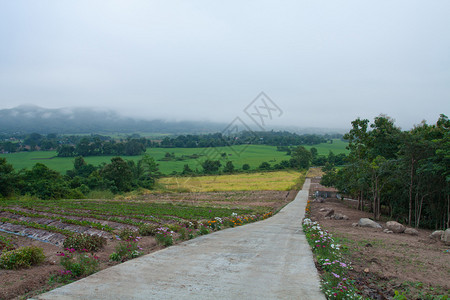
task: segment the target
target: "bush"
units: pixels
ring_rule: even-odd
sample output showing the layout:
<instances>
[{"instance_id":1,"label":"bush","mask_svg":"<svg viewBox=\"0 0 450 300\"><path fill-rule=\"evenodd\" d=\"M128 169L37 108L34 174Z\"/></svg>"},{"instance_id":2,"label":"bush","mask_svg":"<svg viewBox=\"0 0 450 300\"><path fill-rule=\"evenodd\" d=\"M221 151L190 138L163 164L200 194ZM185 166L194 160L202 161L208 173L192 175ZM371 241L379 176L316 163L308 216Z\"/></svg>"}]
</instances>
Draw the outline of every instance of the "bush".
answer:
<instances>
[{"instance_id":1,"label":"bush","mask_svg":"<svg viewBox=\"0 0 450 300\"><path fill-rule=\"evenodd\" d=\"M138 231L133 230L128 228L125 228L121 230L118 235L121 240L129 241L130 240L135 240L138 235Z\"/></svg>"},{"instance_id":2,"label":"bush","mask_svg":"<svg viewBox=\"0 0 450 300\"><path fill-rule=\"evenodd\" d=\"M142 249L138 244L138 243L141 238L141 237L136 236L132 237L131 235L126 235L124 230L124 237L129 237L123 241L120 242L116 247L116 251L110 255L110 260L117 261L124 261L135 258L143 254ZM136 234L136 231L132 231L132 233Z\"/></svg>"},{"instance_id":3,"label":"bush","mask_svg":"<svg viewBox=\"0 0 450 300\"><path fill-rule=\"evenodd\" d=\"M64 248L72 248L79 251L85 249L92 252L97 251L102 248L106 245L106 238L96 235L82 234L75 234L66 238L63 244Z\"/></svg>"},{"instance_id":4,"label":"bush","mask_svg":"<svg viewBox=\"0 0 450 300\"><path fill-rule=\"evenodd\" d=\"M88 250L78 252L73 248L66 248L66 252L58 254L61 258L60 263L66 269L65 274L73 277L73 278L90 275L94 273L98 270L99 262L97 257L86 252Z\"/></svg>"},{"instance_id":5,"label":"bush","mask_svg":"<svg viewBox=\"0 0 450 300\"><path fill-rule=\"evenodd\" d=\"M43 249L35 246L30 246L26 247L21 247L17 249L9 251L3 252L0 256L0 268L7 269L17 269L23 267L30 267L33 265L37 265L45 260L45 256L43 252Z\"/></svg>"},{"instance_id":6,"label":"bush","mask_svg":"<svg viewBox=\"0 0 450 300\"><path fill-rule=\"evenodd\" d=\"M15 249L15 246L13 245L11 240L5 237L1 236L0 237L0 254L4 251L10 251Z\"/></svg>"},{"instance_id":7,"label":"bush","mask_svg":"<svg viewBox=\"0 0 450 300\"><path fill-rule=\"evenodd\" d=\"M139 234L142 236L154 236L156 233L158 227L157 225L145 223L139 226Z\"/></svg>"},{"instance_id":8,"label":"bush","mask_svg":"<svg viewBox=\"0 0 450 300\"><path fill-rule=\"evenodd\" d=\"M175 233L166 227L161 227L157 229L157 234L156 232L155 238L158 243L163 245L165 246L169 246L173 245L173 234Z\"/></svg>"}]
</instances>

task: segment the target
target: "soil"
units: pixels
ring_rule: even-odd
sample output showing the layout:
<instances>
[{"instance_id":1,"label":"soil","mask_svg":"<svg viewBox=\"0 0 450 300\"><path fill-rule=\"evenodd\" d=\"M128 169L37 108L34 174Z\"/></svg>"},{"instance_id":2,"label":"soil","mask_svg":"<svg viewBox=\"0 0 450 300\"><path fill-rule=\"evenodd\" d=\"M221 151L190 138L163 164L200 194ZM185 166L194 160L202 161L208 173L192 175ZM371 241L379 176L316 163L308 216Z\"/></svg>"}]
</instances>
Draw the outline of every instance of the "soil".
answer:
<instances>
[{"instance_id":1,"label":"soil","mask_svg":"<svg viewBox=\"0 0 450 300\"><path fill-rule=\"evenodd\" d=\"M178 202L195 205L215 205L224 206L232 208L240 208L261 206L266 207L271 207L276 211L280 209L295 198L297 191L293 190L291 191L240 191L218 192L190 193L177 193L155 194L148 194L141 196L140 200L152 202Z\"/></svg>"},{"instance_id":2,"label":"soil","mask_svg":"<svg viewBox=\"0 0 450 300\"><path fill-rule=\"evenodd\" d=\"M6 270L0 269L0 299L26 299L55 288L63 284L49 280L52 276L58 274L63 268L59 263L59 256L56 255L63 250L61 246L21 236L6 233L0 231L0 235L5 236L13 240L16 247L34 245L42 248L46 257L45 262L40 265L28 269L10 270ZM251 192L182 193L145 195L140 199L133 199L133 200L153 202L182 202L192 205L212 205L241 208L246 207L254 208L258 206L270 207L275 211L281 208L294 199L296 195L296 191L253 191ZM109 261L109 257L115 250L116 245L120 242L115 239L109 238L105 247L94 255L99 256L100 266L100 270L116 265L118 263ZM158 245L153 237L142 237L138 245L143 248L144 255L164 248ZM133 227L123 225L118 223L118 227ZM108 222L109 225L117 225L113 222ZM17 210L28 211L28 210L16 208ZM58 215L49 213L48 215L57 216ZM65 228L70 230L70 226ZM40 230L49 234L47 231ZM21 217L16 218L27 219Z\"/></svg>"},{"instance_id":3,"label":"soil","mask_svg":"<svg viewBox=\"0 0 450 300\"><path fill-rule=\"evenodd\" d=\"M372 299L392 299L395 291L404 292L408 299L423 299L426 294L435 295L449 294L450 288L450 258L449 247L440 242L429 237L431 230L419 229L419 235L415 236L406 234L385 233L380 229L352 226L353 223L357 223L360 218L373 218L371 213L359 211L354 207L355 203L336 199L327 199L322 203L313 201L311 205L311 219L320 223L321 227L330 232L344 247L344 255L348 261L352 263L353 269L350 274L356 281L364 295ZM320 212L322 208L333 209L335 213L340 213L347 216L349 220L337 220L324 217L327 212ZM380 221L379 224L386 228L386 222ZM311 181L317 183L318 179Z\"/></svg>"}]
</instances>

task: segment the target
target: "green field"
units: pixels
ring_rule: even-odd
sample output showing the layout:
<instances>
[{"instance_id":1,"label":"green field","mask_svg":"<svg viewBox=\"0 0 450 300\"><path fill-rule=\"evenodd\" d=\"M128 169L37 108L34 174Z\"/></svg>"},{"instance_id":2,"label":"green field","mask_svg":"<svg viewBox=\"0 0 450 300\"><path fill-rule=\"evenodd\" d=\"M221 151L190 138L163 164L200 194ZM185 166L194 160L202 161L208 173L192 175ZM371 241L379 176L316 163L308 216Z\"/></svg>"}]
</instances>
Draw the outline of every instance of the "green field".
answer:
<instances>
[{"instance_id":1,"label":"green field","mask_svg":"<svg viewBox=\"0 0 450 300\"><path fill-rule=\"evenodd\" d=\"M232 148L228 147L218 147L214 149L196 148L148 148L146 153L150 155L156 160L159 165L160 171L164 174L169 174L174 171L181 172L185 164L189 164L192 169L196 168L201 169L198 161L203 161L209 157L211 159L221 159L223 166L227 160L231 160L236 168L242 168L242 164L249 164L252 169L257 168L262 162L266 161L273 165L279 163L283 160L289 160L290 157L284 152L276 151L276 147L272 146L258 145L239 145ZM0 157L6 158L8 162L12 164L16 170L24 169L30 169L35 163L42 163L46 165L51 169L63 173L73 168L74 158L64 158L56 157L56 151L35 151L33 152L25 152L6 154L0 154ZM339 140L334 140L332 144L329 143L312 146L306 146L307 150L314 146L318 151L319 155L328 155L330 149L336 154L349 152L345 149L346 143ZM201 156L198 160L189 158L181 161L160 161L164 156L166 152L174 153L176 157L187 156L195 154L203 154L207 153L207 155ZM95 157L85 157L86 162L97 166L102 163L109 163L112 156L97 156ZM142 156L123 156L124 159L138 161ZM219 154L226 152L226 158L221 158Z\"/></svg>"}]
</instances>

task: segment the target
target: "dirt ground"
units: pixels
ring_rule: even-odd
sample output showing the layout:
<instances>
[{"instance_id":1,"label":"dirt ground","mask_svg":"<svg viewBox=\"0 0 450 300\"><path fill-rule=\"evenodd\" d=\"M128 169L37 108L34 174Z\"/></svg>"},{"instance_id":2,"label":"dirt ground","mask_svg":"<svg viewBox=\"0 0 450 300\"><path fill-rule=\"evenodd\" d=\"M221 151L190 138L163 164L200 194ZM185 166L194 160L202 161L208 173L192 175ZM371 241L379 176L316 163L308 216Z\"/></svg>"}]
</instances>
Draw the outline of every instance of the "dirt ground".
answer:
<instances>
[{"instance_id":1,"label":"dirt ground","mask_svg":"<svg viewBox=\"0 0 450 300\"><path fill-rule=\"evenodd\" d=\"M448 294L450 289L450 258L449 247L440 242L430 238L431 230L418 229L419 235L415 236L406 234L384 233L382 229L378 229L352 226L353 223L357 223L360 218L373 218L371 213L358 211L350 204L337 199L325 199L325 203L313 202L311 206L311 217L314 221L318 221L324 229L329 231L344 247L344 253L347 260L352 262L353 270L351 274L366 296L372 299L392 299L395 290L406 293L407 299L429 299L425 295L437 295ZM337 220L325 218L325 213L319 210L323 208L333 209L335 213L340 213L347 216L349 220ZM377 222L385 228L386 222Z\"/></svg>"},{"instance_id":2,"label":"dirt ground","mask_svg":"<svg viewBox=\"0 0 450 300\"><path fill-rule=\"evenodd\" d=\"M63 251L62 247L25 237L0 232L0 235L6 236L12 239L17 247L33 245L43 248L46 259L43 264L28 269L10 270L4 270L0 269L0 299L25 299L60 286L61 284L48 281L50 277L64 269L59 263L58 252ZM271 207L274 211L278 210L294 199L296 195L296 191L250 191L246 192L184 193L154 194L145 195L140 199L132 199L151 202L173 202L184 203L192 205L209 205L226 206L232 208L256 208L257 206L266 207ZM118 263L109 261L109 255L115 251L115 247L119 242L114 239L108 239L107 246L95 255L99 257L101 270L112 266ZM153 237L144 237L139 241L139 246L143 248L144 255L163 248L158 245Z\"/></svg>"}]
</instances>

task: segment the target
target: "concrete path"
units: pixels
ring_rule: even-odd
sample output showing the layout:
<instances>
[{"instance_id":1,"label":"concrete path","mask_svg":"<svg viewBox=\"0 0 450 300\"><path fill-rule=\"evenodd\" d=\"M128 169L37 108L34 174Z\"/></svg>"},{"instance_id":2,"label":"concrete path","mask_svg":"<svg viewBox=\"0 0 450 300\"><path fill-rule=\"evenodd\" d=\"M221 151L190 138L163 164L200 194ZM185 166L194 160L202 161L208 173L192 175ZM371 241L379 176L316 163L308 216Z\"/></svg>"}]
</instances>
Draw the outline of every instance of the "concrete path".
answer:
<instances>
[{"instance_id":1,"label":"concrete path","mask_svg":"<svg viewBox=\"0 0 450 300\"><path fill-rule=\"evenodd\" d=\"M310 181L307 179L303 187L294 200L273 217L262 221L235 228L223 230L158 251L99 272L81 280L54 290L36 297L36 299L325 299L319 288L319 278L313 262L312 254L306 240L301 224L307 200Z\"/></svg>"}]
</instances>

